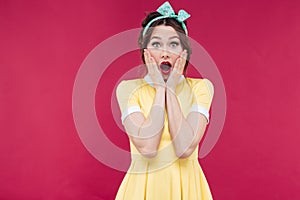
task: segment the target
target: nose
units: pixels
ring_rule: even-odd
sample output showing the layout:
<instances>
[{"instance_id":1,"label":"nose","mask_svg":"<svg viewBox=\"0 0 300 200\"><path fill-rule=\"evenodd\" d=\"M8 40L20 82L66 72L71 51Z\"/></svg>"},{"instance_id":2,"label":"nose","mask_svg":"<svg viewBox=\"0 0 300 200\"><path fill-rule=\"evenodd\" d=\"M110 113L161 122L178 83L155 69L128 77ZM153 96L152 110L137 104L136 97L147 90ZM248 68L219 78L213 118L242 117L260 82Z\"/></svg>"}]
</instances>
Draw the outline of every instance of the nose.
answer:
<instances>
[{"instance_id":1,"label":"nose","mask_svg":"<svg viewBox=\"0 0 300 200\"><path fill-rule=\"evenodd\" d=\"M168 58L170 57L170 53L166 47L164 48L162 48L161 53L161 58L165 58L163 59Z\"/></svg>"}]
</instances>

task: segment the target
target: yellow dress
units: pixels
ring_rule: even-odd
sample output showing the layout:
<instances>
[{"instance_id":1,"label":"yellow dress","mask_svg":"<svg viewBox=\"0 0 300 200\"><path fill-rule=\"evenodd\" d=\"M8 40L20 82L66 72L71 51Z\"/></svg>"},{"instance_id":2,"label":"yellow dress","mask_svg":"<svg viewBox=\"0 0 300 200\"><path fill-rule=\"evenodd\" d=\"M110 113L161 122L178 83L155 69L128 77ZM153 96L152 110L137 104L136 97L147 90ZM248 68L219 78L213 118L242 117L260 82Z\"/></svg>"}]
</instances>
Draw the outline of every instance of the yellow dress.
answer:
<instances>
[{"instance_id":1,"label":"yellow dress","mask_svg":"<svg viewBox=\"0 0 300 200\"><path fill-rule=\"evenodd\" d=\"M180 159L176 156L169 132L168 127L167 114L165 118L165 123L157 155L153 158L145 158L140 154L130 140L131 158L131 164L120 186L115 200L211 200L212 197L208 183L198 161L198 147L188 158ZM122 121L130 114L134 112L142 112L146 118L150 111L155 95L155 90L151 85L148 75L143 78L123 81L117 86L117 97L122 115ZM187 117L189 112L201 112L209 121L209 112L214 92L212 83L207 79L199 79L185 78L182 76L176 90L177 97L184 116Z\"/></svg>"}]
</instances>

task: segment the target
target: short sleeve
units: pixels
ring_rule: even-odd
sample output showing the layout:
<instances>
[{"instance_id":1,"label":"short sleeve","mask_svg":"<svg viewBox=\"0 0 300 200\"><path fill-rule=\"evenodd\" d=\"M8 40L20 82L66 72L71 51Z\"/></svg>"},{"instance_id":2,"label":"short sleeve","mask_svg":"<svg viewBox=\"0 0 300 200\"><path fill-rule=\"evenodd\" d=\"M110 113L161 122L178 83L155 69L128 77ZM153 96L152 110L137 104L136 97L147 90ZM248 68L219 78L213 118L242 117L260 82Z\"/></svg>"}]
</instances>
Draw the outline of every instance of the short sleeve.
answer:
<instances>
[{"instance_id":1,"label":"short sleeve","mask_svg":"<svg viewBox=\"0 0 300 200\"><path fill-rule=\"evenodd\" d=\"M208 122L209 122L209 111L211 106L214 93L214 88L212 82L207 79L199 79L196 84L192 87L192 89L194 96L194 101L192 106L190 112L199 112L205 116Z\"/></svg>"},{"instance_id":2,"label":"short sleeve","mask_svg":"<svg viewBox=\"0 0 300 200\"><path fill-rule=\"evenodd\" d=\"M116 94L118 102L121 112L121 117L122 123L123 123L126 117L132 113L137 112L141 112L138 95L138 86L132 81L123 81L117 86L116 93Z\"/></svg>"}]
</instances>

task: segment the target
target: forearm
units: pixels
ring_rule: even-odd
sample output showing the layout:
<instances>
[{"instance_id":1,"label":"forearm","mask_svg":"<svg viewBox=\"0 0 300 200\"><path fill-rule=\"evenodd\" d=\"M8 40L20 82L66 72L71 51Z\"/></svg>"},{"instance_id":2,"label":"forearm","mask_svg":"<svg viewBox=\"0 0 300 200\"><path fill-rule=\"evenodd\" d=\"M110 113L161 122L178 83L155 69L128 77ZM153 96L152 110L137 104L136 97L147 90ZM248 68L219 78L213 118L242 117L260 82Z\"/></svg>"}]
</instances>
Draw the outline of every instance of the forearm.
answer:
<instances>
[{"instance_id":1,"label":"forearm","mask_svg":"<svg viewBox=\"0 0 300 200\"><path fill-rule=\"evenodd\" d=\"M170 135L171 135L176 154L179 157L185 157L191 154L190 148L194 149L195 148L190 146L194 143L196 135L195 132L192 127L184 116L180 107L180 105L177 98L175 94L169 90L166 95L167 97L167 106L168 120Z\"/></svg>"},{"instance_id":2,"label":"forearm","mask_svg":"<svg viewBox=\"0 0 300 200\"><path fill-rule=\"evenodd\" d=\"M154 137L161 134L164 125L165 111L164 113L165 101L165 88L163 87L158 87L156 90L155 98L149 114L148 116L142 124L139 129L138 133L138 137L145 138L145 139ZM156 143L158 142L160 141L156 141Z\"/></svg>"},{"instance_id":3,"label":"forearm","mask_svg":"<svg viewBox=\"0 0 300 200\"><path fill-rule=\"evenodd\" d=\"M153 157L156 155L157 151L160 141L162 132L164 125L165 111L164 113L165 99L165 88L157 88L155 98L151 109L149 115L144 119L143 114L139 113L132 113L125 121L126 127L126 132L129 133L131 140L135 146L141 154L147 157Z\"/></svg>"}]
</instances>

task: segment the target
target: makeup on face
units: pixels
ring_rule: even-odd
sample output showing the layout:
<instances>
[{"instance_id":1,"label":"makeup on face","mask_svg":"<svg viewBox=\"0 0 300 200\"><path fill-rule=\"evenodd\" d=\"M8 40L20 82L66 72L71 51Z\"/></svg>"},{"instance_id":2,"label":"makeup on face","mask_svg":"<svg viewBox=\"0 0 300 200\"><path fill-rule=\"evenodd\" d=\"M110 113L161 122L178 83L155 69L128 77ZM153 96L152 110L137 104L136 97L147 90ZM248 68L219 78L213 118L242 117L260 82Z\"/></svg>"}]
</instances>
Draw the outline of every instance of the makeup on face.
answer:
<instances>
[{"instance_id":1,"label":"makeup on face","mask_svg":"<svg viewBox=\"0 0 300 200\"><path fill-rule=\"evenodd\" d=\"M161 25L155 27L152 34L149 42L147 46L147 48L150 54L154 59L155 60L164 79L166 80L170 74L171 71L178 57L179 57L183 50L179 37L177 33L174 28L170 26Z\"/></svg>"}]
</instances>

